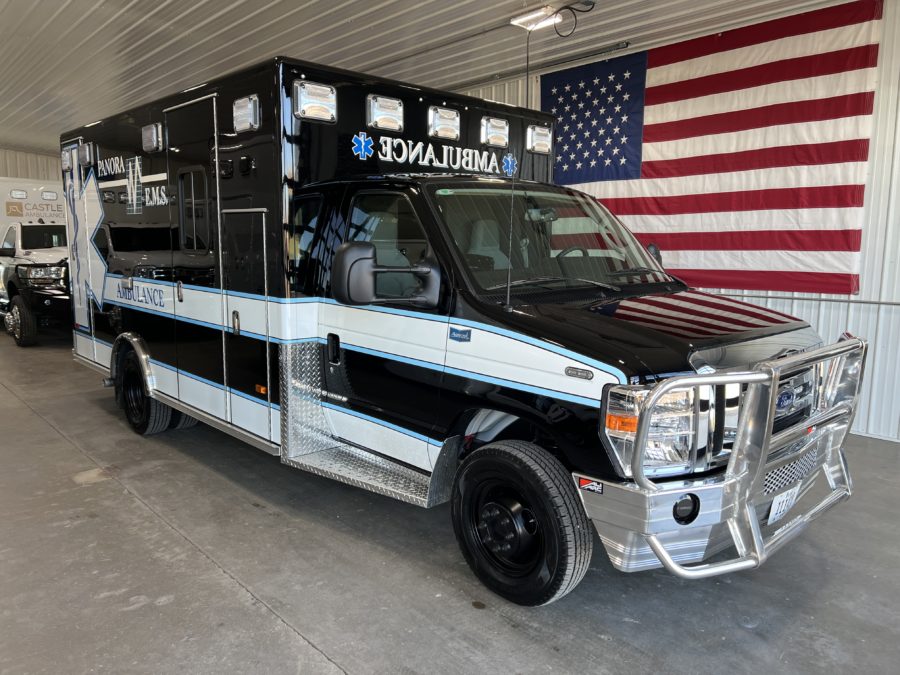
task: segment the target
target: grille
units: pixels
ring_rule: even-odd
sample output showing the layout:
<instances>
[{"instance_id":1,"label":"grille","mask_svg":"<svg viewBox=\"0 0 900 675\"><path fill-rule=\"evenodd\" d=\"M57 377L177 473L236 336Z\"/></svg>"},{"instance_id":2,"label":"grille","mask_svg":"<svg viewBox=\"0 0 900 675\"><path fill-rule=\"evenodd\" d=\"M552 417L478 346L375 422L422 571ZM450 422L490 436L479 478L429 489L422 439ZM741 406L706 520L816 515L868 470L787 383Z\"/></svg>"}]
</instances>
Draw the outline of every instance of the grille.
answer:
<instances>
[{"instance_id":1,"label":"grille","mask_svg":"<svg viewBox=\"0 0 900 675\"><path fill-rule=\"evenodd\" d=\"M796 460L776 469L769 471L766 475L764 481L764 494L769 495L775 493L807 477L818 465L818 449L814 448Z\"/></svg>"}]
</instances>

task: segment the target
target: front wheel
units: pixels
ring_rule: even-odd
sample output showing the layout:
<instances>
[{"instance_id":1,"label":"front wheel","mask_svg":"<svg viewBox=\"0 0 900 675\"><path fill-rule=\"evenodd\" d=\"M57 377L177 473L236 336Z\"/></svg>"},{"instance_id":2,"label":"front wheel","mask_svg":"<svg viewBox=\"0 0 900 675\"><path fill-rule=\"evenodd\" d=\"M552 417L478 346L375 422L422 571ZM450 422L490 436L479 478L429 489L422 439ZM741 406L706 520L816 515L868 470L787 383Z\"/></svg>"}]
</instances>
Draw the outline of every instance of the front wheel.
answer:
<instances>
[{"instance_id":1,"label":"front wheel","mask_svg":"<svg viewBox=\"0 0 900 675\"><path fill-rule=\"evenodd\" d=\"M133 350L129 350L124 357L121 368L121 373L117 380L117 397L124 410L128 423L137 434L144 435L151 435L167 430L171 422L172 408L147 395L144 386L144 378L137 355Z\"/></svg>"},{"instance_id":2,"label":"front wheel","mask_svg":"<svg viewBox=\"0 0 900 675\"><path fill-rule=\"evenodd\" d=\"M5 324L8 331L13 337L18 346L23 347L34 345L37 341L37 318L21 295L16 295L11 300L9 312L5 319Z\"/></svg>"},{"instance_id":3,"label":"front wheel","mask_svg":"<svg viewBox=\"0 0 900 675\"><path fill-rule=\"evenodd\" d=\"M548 604L569 593L584 577L592 556L593 532L570 475L558 460L536 445L520 441L502 441L482 447L464 460L455 477L451 508L454 531L464 556L472 570L489 589L514 603L529 606Z\"/></svg>"}]
</instances>

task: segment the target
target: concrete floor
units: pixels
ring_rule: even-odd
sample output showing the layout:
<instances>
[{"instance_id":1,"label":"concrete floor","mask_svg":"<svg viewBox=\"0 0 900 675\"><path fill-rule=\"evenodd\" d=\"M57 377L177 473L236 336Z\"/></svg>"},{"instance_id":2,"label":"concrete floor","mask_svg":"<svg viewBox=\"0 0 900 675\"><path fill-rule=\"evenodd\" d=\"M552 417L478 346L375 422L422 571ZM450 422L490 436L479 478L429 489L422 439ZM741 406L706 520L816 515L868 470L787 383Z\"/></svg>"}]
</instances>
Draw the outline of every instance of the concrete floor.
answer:
<instances>
[{"instance_id":1,"label":"concrete floor","mask_svg":"<svg viewBox=\"0 0 900 675\"><path fill-rule=\"evenodd\" d=\"M613 570L598 542L591 570L575 592L549 608L527 609L508 604L483 588L466 567L454 541L446 505L427 511L287 468L271 457L204 426L145 439L132 434L98 375L72 362L67 337L45 338L39 347L22 350L0 335L0 673L163 672L427 672L432 673L519 672L895 672L900 650L900 518L900 445L853 437L848 455L858 492L757 571L700 582L683 582L661 572L626 575Z\"/></svg>"}]
</instances>

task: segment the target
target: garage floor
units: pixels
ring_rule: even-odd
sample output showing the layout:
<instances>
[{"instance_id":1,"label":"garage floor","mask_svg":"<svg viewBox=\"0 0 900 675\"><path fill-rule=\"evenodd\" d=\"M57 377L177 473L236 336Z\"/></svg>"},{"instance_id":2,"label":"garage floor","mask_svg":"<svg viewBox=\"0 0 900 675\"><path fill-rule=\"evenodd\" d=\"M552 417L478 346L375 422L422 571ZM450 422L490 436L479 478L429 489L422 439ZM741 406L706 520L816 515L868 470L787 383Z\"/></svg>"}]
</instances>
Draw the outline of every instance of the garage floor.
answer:
<instances>
[{"instance_id":1,"label":"garage floor","mask_svg":"<svg viewBox=\"0 0 900 675\"><path fill-rule=\"evenodd\" d=\"M96 374L72 362L67 337L47 338L40 347L22 350L0 335L0 672L424 672L820 672L825 671L894 672L900 651L900 476L900 445L854 437L848 456L858 490L851 501L830 513L758 571L701 582L683 582L661 572L627 575L614 571L599 546L586 579L574 593L552 606L532 610L513 606L487 592L468 571L453 539L447 506L424 510L287 468L274 459L205 426L144 439L132 433Z\"/></svg>"}]
</instances>

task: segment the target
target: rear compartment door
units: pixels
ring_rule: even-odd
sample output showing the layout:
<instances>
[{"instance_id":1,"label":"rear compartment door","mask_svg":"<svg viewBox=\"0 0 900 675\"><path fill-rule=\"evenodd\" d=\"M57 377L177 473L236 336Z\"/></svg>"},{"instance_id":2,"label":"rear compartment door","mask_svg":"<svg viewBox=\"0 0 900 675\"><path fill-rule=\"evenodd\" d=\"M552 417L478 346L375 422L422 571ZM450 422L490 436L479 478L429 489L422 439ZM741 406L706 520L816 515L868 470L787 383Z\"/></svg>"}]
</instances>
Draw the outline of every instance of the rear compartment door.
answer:
<instances>
[{"instance_id":1,"label":"rear compartment door","mask_svg":"<svg viewBox=\"0 0 900 675\"><path fill-rule=\"evenodd\" d=\"M174 186L174 198L170 200L170 215L174 225L172 237L172 281L175 286L174 314L176 319L176 335L178 399L225 421L230 420L225 385L224 344L225 308L221 270L221 231L218 203L218 137L215 96L209 96L165 110L168 185Z\"/></svg>"}]
</instances>

